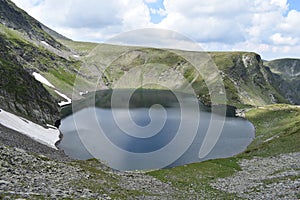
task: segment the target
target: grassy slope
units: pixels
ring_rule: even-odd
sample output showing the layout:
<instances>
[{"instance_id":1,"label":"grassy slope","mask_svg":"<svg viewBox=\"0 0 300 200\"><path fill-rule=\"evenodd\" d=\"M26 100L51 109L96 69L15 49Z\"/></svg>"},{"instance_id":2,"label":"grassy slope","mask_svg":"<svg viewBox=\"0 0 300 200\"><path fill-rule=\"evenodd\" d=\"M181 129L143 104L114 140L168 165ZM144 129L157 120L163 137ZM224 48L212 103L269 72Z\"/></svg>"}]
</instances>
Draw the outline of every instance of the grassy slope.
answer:
<instances>
[{"instance_id":1,"label":"grassy slope","mask_svg":"<svg viewBox=\"0 0 300 200\"><path fill-rule=\"evenodd\" d=\"M240 156L246 157L259 156L272 156L283 153L298 152L300 151L300 147L299 143L300 139L300 107L293 106L287 105L271 105L255 109L248 112L246 116L255 126L257 131L256 134L256 138L248 147L245 153Z\"/></svg>"},{"instance_id":2,"label":"grassy slope","mask_svg":"<svg viewBox=\"0 0 300 200\"><path fill-rule=\"evenodd\" d=\"M274 156L283 153L296 152L300 152L300 147L299 143L300 139L300 108L295 106L285 105L271 105L269 106L252 109L246 114L246 118L252 122L256 128L256 138L248 147L245 152L231 158L219 159L177 167L170 169L160 170L147 173L165 182L169 181L180 190L185 191L192 189L196 191L203 191L206 198L232 199L234 194L228 194L214 189L209 186L209 182L210 182L218 178L226 177L232 175L237 170L241 170L237 163L239 159L250 158L254 156L262 156L260 157ZM268 139L274 137L271 141L264 142ZM183 196L178 198L184 198L184 194Z\"/></svg>"},{"instance_id":3,"label":"grassy slope","mask_svg":"<svg viewBox=\"0 0 300 200\"><path fill-rule=\"evenodd\" d=\"M85 55L92 51L98 44L97 43L83 42L68 40L66 40L60 39L59 42L60 42L66 46L67 46L82 55Z\"/></svg>"}]
</instances>

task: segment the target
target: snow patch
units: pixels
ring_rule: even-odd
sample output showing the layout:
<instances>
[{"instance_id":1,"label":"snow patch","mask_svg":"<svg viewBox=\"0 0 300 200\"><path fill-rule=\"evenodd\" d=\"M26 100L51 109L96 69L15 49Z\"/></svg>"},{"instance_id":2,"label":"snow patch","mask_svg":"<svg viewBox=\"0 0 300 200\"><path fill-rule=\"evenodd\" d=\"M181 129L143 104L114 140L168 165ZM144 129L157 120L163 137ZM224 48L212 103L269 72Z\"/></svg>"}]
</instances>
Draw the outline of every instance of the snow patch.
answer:
<instances>
[{"instance_id":1,"label":"snow patch","mask_svg":"<svg viewBox=\"0 0 300 200\"><path fill-rule=\"evenodd\" d=\"M50 46L47 42L43 41L41 41L41 43L47 46Z\"/></svg>"},{"instance_id":2,"label":"snow patch","mask_svg":"<svg viewBox=\"0 0 300 200\"><path fill-rule=\"evenodd\" d=\"M68 101L62 101L58 103L60 107L61 106L67 105L72 103L72 100L64 94L56 90L54 91L60 96L67 100Z\"/></svg>"},{"instance_id":3,"label":"snow patch","mask_svg":"<svg viewBox=\"0 0 300 200\"><path fill-rule=\"evenodd\" d=\"M293 77L296 77L300 75L300 71L299 73L293 74Z\"/></svg>"},{"instance_id":4,"label":"snow patch","mask_svg":"<svg viewBox=\"0 0 300 200\"><path fill-rule=\"evenodd\" d=\"M38 73L34 72L32 73L34 74L32 74L37 81L41 82L41 83L46 85L52 88L55 88L55 86L51 84L48 80Z\"/></svg>"},{"instance_id":5,"label":"snow patch","mask_svg":"<svg viewBox=\"0 0 300 200\"><path fill-rule=\"evenodd\" d=\"M81 56L77 55L73 55L74 58L79 58Z\"/></svg>"},{"instance_id":6,"label":"snow patch","mask_svg":"<svg viewBox=\"0 0 300 200\"><path fill-rule=\"evenodd\" d=\"M40 143L44 144L52 148L57 150L55 143L60 140L59 136L60 134L59 130L55 127L51 126L51 128L45 128L37 124L13 114L12 114L1 109L0 114L0 124L1 124L6 127L16 131L25 135L35 140Z\"/></svg>"},{"instance_id":7,"label":"snow patch","mask_svg":"<svg viewBox=\"0 0 300 200\"><path fill-rule=\"evenodd\" d=\"M82 96L88 94L88 91L84 91L86 92L79 92L79 95Z\"/></svg>"},{"instance_id":8,"label":"snow patch","mask_svg":"<svg viewBox=\"0 0 300 200\"><path fill-rule=\"evenodd\" d=\"M268 142L276 138L279 138L279 136L274 136L270 138L269 138L264 141L264 143Z\"/></svg>"}]
</instances>

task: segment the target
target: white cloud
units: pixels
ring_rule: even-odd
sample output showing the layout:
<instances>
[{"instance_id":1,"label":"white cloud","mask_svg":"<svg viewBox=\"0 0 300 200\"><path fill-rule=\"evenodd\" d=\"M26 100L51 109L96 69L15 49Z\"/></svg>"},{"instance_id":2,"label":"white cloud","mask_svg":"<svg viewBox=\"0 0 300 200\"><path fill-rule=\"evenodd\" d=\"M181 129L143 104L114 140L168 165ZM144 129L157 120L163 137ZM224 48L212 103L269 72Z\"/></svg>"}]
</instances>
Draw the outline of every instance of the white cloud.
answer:
<instances>
[{"instance_id":1,"label":"white cloud","mask_svg":"<svg viewBox=\"0 0 300 200\"><path fill-rule=\"evenodd\" d=\"M300 28L299 24L300 20L300 12L295 10L291 10L288 14L287 17L285 17L283 21L279 26L282 31L296 35L300 36Z\"/></svg>"},{"instance_id":2,"label":"white cloud","mask_svg":"<svg viewBox=\"0 0 300 200\"><path fill-rule=\"evenodd\" d=\"M103 41L122 32L142 28L152 27L173 30L181 33L202 44L208 50L244 50L255 51L262 54L263 58L271 58L285 56L300 56L299 48L300 44L300 28L299 24L300 12L295 10L289 10L287 0L212 0L208 1L190 0L165 0L163 2L165 9L149 9L146 3L156 3L158 0L112 0L108 1L100 0L91 0L87 1L81 0L30 0L26 1L20 0L12 0L25 9L32 15L45 24L63 34L76 40L97 41ZM164 17L160 23L156 24L151 23L151 18L150 14L160 15Z\"/></svg>"},{"instance_id":3,"label":"white cloud","mask_svg":"<svg viewBox=\"0 0 300 200\"><path fill-rule=\"evenodd\" d=\"M149 3L156 3L158 1L156 0L144 0L144 2Z\"/></svg>"},{"instance_id":4,"label":"white cloud","mask_svg":"<svg viewBox=\"0 0 300 200\"><path fill-rule=\"evenodd\" d=\"M298 40L298 38L286 37L282 36L282 34L278 33L273 34L271 37L270 37L274 44L277 45L293 45L297 44Z\"/></svg>"},{"instance_id":5,"label":"white cloud","mask_svg":"<svg viewBox=\"0 0 300 200\"><path fill-rule=\"evenodd\" d=\"M160 8L158 9L150 8L150 13L152 14L156 14L162 16L166 16L167 14L167 13L164 9Z\"/></svg>"},{"instance_id":6,"label":"white cloud","mask_svg":"<svg viewBox=\"0 0 300 200\"><path fill-rule=\"evenodd\" d=\"M115 34L125 31L150 26L150 22L151 20L148 8L142 0L112 0L108 1L100 0L91 0L87 1L81 0L32 0L28 1L18 0L13 0L16 4L29 12L28 13L46 25L66 36L76 40L103 41ZM42 1L37 5L36 1Z\"/></svg>"}]
</instances>

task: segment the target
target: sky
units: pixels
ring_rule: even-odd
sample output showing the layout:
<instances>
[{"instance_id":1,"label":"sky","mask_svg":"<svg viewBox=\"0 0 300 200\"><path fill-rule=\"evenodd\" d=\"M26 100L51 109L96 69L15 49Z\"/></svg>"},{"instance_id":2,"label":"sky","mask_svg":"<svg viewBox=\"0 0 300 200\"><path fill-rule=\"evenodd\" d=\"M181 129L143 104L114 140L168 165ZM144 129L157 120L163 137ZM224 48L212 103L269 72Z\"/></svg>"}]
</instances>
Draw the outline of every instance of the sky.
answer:
<instances>
[{"instance_id":1,"label":"sky","mask_svg":"<svg viewBox=\"0 0 300 200\"><path fill-rule=\"evenodd\" d=\"M198 44L202 50L209 51L253 51L259 53L263 59L269 60L282 57L300 58L300 0L193 0L86 0L11 0L17 5L44 24L65 36L74 40L98 42L105 42L111 38L119 35L125 32L148 28L164 29L176 32L183 35ZM137 30L135 37L138 38L142 35ZM167 40L173 43L177 41Z\"/></svg>"}]
</instances>

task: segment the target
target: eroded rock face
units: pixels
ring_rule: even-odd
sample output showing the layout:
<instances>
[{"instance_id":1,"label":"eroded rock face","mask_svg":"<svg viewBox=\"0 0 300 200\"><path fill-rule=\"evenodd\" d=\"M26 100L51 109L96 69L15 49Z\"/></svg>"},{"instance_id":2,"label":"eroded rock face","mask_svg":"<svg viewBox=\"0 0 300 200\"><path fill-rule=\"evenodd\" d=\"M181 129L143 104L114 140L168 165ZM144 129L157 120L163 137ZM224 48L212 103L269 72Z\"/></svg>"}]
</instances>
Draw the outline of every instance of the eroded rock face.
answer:
<instances>
[{"instance_id":1,"label":"eroded rock face","mask_svg":"<svg viewBox=\"0 0 300 200\"><path fill-rule=\"evenodd\" d=\"M212 54L213 58L217 65L224 75L223 77L227 96L229 103L238 103L256 105L262 105L272 103L283 103L287 102L283 97L276 86L272 84L273 78L272 72L265 67L261 58L258 54L251 52L234 52L230 53L216 53ZM282 80L277 80L278 82L282 82Z\"/></svg>"},{"instance_id":2,"label":"eroded rock face","mask_svg":"<svg viewBox=\"0 0 300 200\"><path fill-rule=\"evenodd\" d=\"M275 60L264 63L268 66L270 71L272 71L273 75L272 84L276 85L280 91L289 102L293 104L300 104L300 59L277 59L279 60Z\"/></svg>"}]
</instances>

